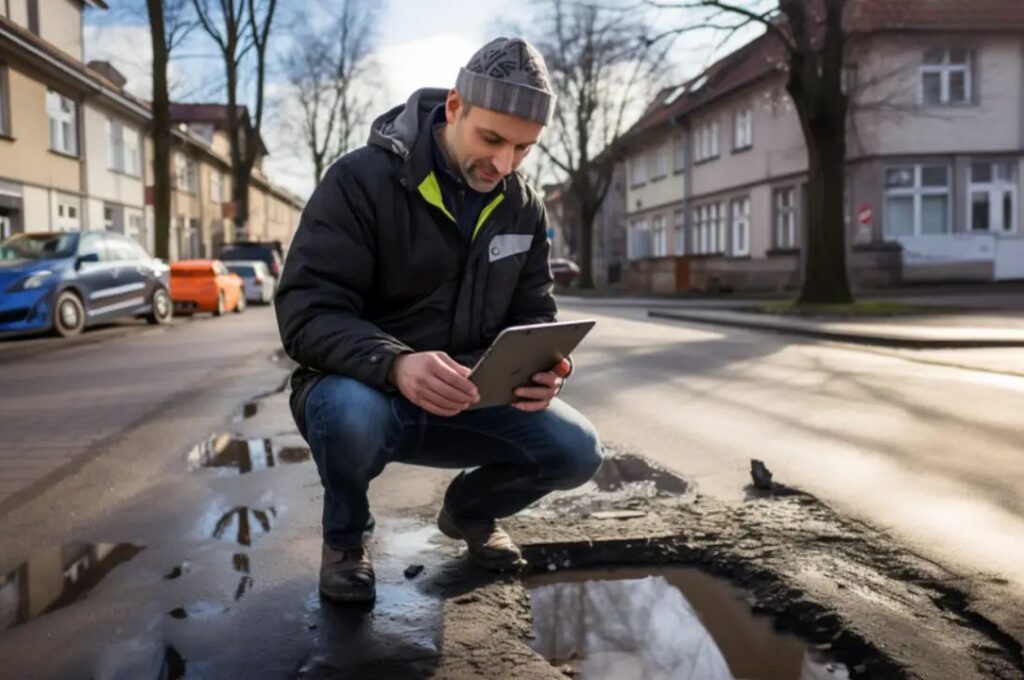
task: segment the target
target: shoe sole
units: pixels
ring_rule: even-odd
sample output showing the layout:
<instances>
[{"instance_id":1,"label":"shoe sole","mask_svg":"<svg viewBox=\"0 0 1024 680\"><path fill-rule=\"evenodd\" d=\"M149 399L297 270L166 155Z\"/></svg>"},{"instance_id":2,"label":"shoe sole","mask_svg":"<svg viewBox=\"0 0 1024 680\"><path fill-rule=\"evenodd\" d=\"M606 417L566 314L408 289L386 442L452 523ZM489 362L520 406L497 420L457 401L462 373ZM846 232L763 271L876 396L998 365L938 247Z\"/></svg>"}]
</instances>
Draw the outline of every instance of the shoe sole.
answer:
<instances>
[{"instance_id":1,"label":"shoe sole","mask_svg":"<svg viewBox=\"0 0 1024 680\"><path fill-rule=\"evenodd\" d=\"M347 604L363 604L375 602L375 589L369 592L332 593L321 587L319 590L321 596L333 602Z\"/></svg>"}]
</instances>

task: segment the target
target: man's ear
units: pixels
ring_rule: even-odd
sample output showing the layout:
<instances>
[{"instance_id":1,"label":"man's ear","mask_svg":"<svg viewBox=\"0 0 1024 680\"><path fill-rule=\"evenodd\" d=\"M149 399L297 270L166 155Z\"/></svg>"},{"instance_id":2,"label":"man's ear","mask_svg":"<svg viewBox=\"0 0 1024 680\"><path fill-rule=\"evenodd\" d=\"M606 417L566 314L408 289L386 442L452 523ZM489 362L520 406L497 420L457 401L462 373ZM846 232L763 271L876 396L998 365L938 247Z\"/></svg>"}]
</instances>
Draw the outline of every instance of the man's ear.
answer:
<instances>
[{"instance_id":1,"label":"man's ear","mask_svg":"<svg viewBox=\"0 0 1024 680\"><path fill-rule=\"evenodd\" d=\"M446 100L445 110L446 114L446 123L450 125L455 123L459 112L463 109L464 105L462 98L454 88L449 91Z\"/></svg>"}]
</instances>

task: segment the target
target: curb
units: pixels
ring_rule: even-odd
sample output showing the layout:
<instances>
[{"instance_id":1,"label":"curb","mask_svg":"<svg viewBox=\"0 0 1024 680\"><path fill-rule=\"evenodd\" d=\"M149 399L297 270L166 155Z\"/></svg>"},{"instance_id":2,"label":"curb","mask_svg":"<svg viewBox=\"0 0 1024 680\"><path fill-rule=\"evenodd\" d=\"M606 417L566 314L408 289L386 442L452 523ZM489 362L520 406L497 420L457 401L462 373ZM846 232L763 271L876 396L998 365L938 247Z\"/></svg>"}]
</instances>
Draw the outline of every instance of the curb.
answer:
<instances>
[{"instance_id":1,"label":"curb","mask_svg":"<svg viewBox=\"0 0 1024 680\"><path fill-rule=\"evenodd\" d=\"M685 312L668 312L648 309L647 317L731 327L857 344L904 349L948 349L1024 347L1024 337L1017 339L983 338L931 338L882 333L859 332L801 326L764 319L741 319L732 314L728 316Z\"/></svg>"}]
</instances>

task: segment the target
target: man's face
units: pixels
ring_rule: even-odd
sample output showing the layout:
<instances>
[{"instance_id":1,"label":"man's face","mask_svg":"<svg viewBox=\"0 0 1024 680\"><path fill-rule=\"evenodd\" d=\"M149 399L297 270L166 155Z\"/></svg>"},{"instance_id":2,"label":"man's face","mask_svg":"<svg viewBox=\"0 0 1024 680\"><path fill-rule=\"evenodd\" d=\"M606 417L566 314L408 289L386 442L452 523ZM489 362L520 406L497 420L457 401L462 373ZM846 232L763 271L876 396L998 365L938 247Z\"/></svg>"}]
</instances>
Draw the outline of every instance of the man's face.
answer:
<instances>
[{"instance_id":1,"label":"man's face","mask_svg":"<svg viewBox=\"0 0 1024 680\"><path fill-rule=\"evenodd\" d=\"M492 191L503 178L518 169L537 141L543 128L542 124L475 106L466 113L466 107L460 96L453 90L449 93L446 105L446 120L450 130L446 135L449 151L467 183L476 191L486 193Z\"/></svg>"}]
</instances>

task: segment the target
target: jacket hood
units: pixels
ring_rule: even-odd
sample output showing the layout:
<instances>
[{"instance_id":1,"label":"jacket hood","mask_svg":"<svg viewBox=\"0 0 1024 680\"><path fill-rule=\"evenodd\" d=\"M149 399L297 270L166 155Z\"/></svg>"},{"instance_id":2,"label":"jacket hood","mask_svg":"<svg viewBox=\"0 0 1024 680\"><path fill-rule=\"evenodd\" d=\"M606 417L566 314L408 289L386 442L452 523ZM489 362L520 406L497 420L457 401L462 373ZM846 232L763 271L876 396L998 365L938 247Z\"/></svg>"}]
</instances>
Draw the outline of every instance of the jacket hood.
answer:
<instances>
[{"instance_id":1,"label":"jacket hood","mask_svg":"<svg viewBox=\"0 0 1024 680\"><path fill-rule=\"evenodd\" d=\"M414 91L406 103L395 107L380 116L372 123L369 137L368 144L384 148L401 157L404 161L408 161L415 143L426 117L438 106L446 101L448 90L439 88L425 88Z\"/></svg>"}]
</instances>

